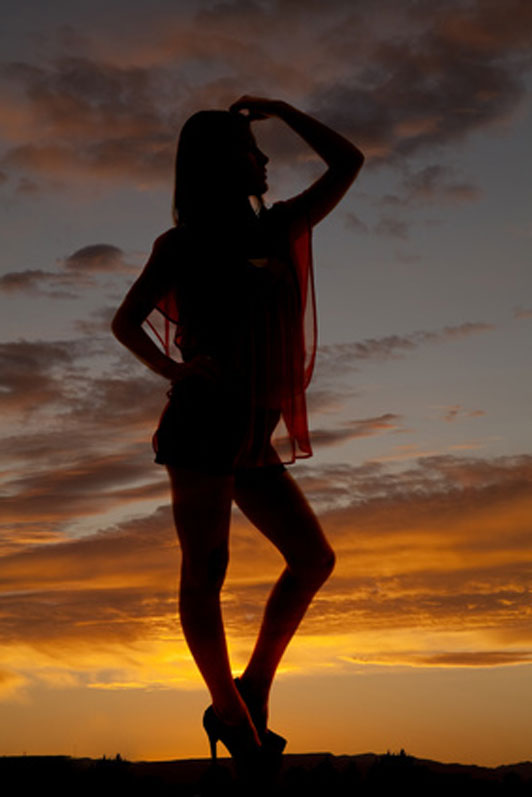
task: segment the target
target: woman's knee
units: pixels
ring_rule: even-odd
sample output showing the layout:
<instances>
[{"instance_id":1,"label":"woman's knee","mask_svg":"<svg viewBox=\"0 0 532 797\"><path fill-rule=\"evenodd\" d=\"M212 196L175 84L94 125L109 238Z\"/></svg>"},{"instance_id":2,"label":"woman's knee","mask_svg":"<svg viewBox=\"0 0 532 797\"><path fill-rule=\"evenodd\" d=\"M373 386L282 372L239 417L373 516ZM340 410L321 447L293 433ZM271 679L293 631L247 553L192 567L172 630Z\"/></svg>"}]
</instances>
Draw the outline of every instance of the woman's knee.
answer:
<instances>
[{"instance_id":1,"label":"woman's knee","mask_svg":"<svg viewBox=\"0 0 532 797\"><path fill-rule=\"evenodd\" d=\"M319 546L305 552L305 556L300 557L297 561L288 564L293 573L301 580L307 583L311 586L319 586L325 582L330 576L335 568L336 558L334 551L327 542Z\"/></svg>"},{"instance_id":2,"label":"woman's knee","mask_svg":"<svg viewBox=\"0 0 532 797\"><path fill-rule=\"evenodd\" d=\"M316 572L325 582L333 572L336 562L336 556L334 550L327 544L320 553L316 560Z\"/></svg>"},{"instance_id":3,"label":"woman's knee","mask_svg":"<svg viewBox=\"0 0 532 797\"><path fill-rule=\"evenodd\" d=\"M183 555L181 574L181 591L187 591L211 593L220 591L224 582L229 559L228 546L223 544L210 550L193 555Z\"/></svg>"}]
</instances>

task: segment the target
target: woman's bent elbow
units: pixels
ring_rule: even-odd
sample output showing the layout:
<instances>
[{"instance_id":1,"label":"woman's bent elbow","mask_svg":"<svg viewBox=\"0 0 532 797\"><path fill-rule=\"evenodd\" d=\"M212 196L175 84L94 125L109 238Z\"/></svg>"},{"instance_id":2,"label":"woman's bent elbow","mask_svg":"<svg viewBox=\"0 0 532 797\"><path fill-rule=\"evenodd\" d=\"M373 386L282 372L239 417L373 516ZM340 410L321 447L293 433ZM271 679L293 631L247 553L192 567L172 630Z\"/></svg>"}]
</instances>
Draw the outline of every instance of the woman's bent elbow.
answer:
<instances>
[{"instance_id":1,"label":"woman's bent elbow","mask_svg":"<svg viewBox=\"0 0 532 797\"><path fill-rule=\"evenodd\" d=\"M122 308L119 308L116 312L111 322L110 328L112 333L119 342L123 343L127 338L132 326L130 322L123 313Z\"/></svg>"},{"instance_id":2,"label":"woman's bent elbow","mask_svg":"<svg viewBox=\"0 0 532 797\"><path fill-rule=\"evenodd\" d=\"M123 327L120 320L119 313L118 311L114 316L111 322L110 327L111 331L115 338L121 342L121 338L123 333Z\"/></svg>"},{"instance_id":3,"label":"woman's bent elbow","mask_svg":"<svg viewBox=\"0 0 532 797\"><path fill-rule=\"evenodd\" d=\"M363 153L356 147L353 153L350 166L353 174L353 179L355 178L362 167L365 161L365 157Z\"/></svg>"}]
</instances>

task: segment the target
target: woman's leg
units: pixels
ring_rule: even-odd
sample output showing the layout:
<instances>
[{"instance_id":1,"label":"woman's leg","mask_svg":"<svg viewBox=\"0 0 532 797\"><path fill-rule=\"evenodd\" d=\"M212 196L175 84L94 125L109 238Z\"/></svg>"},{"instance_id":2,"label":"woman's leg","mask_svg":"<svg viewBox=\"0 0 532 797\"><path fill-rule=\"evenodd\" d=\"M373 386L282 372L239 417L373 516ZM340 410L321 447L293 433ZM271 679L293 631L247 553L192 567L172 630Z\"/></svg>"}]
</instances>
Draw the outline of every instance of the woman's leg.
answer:
<instances>
[{"instance_id":1,"label":"woman's leg","mask_svg":"<svg viewBox=\"0 0 532 797\"><path fill-rule=\"evenodd\" d=\"M191 652L211 694L216 713L225 723L237 725L249 723L252 735L256 735L247 710L235 687L231 672L220 604L220 592L225 576L228 560L228 544L233 485L233 477L209 474L168 466L172 489L173 512L182 555L179 605L182 628Z\"/></svg>"},{"instance_id":2,"label":"woman's leg","mask_svg":"<svg viewBox=\"0 0 532 797\"><path fill-rule=\"evenodd\" d=\"M286 561L286 567L270 594L265 610L259 635L250 660L241 678L248 692L253 694L266 712L269 692L277 667L286 648L304 616L314 596L333 570L335 561L334 552L327 541L317 518L297 484L287 471L267 472L259 468L252 478L235 479L234 495L236 503L249 520L280 550Z\"/></svg>"}]
</instances>

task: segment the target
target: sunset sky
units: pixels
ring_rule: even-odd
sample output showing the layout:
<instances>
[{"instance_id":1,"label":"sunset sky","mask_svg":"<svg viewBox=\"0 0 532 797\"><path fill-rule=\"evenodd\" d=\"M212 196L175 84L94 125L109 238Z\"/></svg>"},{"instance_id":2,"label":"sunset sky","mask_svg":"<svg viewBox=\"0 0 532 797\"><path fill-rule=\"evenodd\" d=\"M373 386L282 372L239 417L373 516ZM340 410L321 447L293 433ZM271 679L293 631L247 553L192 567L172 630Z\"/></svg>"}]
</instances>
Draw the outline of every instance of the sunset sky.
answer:
<instances>
[{"instance_id":1,"label":"sunset sky","mask_svg":"<svg viewBox=\"0 0 532 797\"><path fill-rule=\"evenodd\" d=\"M0 39L0 232L0 395L1 455L0 754L120 755L132 759L169 759L208 755L200 714L210 699L183 640L177 617L179 553L171 518L166 471L153 463L150 439L165 401L166 382L146 370L110 336L109 320L161 232L171 226L172 171L176 137L185 118L200 108L224 108L244 93L286 100L347 135L366 155L366 164L349 194L313 234L319 321L319 359L309 394L315 456L290 468L318 513L338 557L337 570L318 596L283 661L272 695L271 726L290 740L287 752L380 753L390 750L446 761L494 765L532 759L532 611L530 599L532 551L531 275L532 4L526 0L241 0L222 2L163 0L4 1ZM279 554L235 510L223 604L235 673L245 667L269 589L283 566ZM299 192L324 169L310 150L277 119L254 124L259 145L270 156L268 204Z\"/></svg>"}]
</instances>

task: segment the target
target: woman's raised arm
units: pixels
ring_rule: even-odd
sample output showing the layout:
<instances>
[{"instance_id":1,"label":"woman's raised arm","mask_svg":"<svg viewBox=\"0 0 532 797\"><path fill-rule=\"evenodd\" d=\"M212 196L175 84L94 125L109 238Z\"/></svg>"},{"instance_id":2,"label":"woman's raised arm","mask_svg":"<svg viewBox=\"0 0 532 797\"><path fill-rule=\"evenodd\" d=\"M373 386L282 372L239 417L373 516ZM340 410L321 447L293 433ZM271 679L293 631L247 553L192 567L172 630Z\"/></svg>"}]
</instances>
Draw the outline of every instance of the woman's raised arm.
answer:
<instances>
[{"instance_id":1,"label":"woman's raised arm","mask_svg":"<svg viewBox=\"0 0 532 797\"><path fill-rule=\"evenodd\" d=\"M332 210L344 195L356 177L364 161L364 156L358 148L341 135L317 120L283 101L273 100L245 95L231 105L230 111L248 110L251 121L276 116L293 129L328 165L327 171L307 189L292 201L294 210L307 214L312 224L316 224Z\"/></svg>"}]
</instances>

